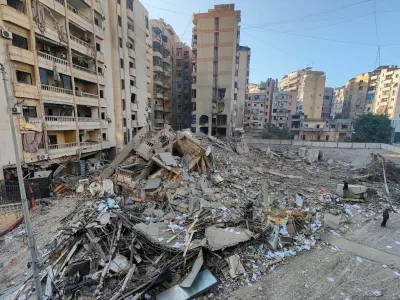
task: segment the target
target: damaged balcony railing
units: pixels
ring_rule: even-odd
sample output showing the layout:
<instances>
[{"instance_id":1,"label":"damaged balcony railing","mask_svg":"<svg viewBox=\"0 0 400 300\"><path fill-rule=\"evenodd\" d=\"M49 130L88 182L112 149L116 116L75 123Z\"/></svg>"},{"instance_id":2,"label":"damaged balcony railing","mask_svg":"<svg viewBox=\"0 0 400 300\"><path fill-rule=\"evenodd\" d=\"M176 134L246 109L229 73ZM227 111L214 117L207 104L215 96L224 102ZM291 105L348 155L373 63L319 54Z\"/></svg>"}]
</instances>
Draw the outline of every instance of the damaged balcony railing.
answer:
<instances>
[{"instance_id":1,"label":"damaged balcony railing","mask_svg":"<svg viewBox=\"0 0 400 300\"><path fill-rule=\"evenodd\" d=\"M57 149L72 148L77 146L77 143L75 142L71 142L73 143L56 144L50 144L48 148L51 149Z\"/></svg>"},{"instance_id":2,"label":"damaged balcony railing","mask_svg":"<svg viewBox=\"0 0 400 300\"><path fill-rule=\"evenodd\" d=\"M92 23L91 19L89 18L78 10L78 9L69 4L67 4L68 9L81 17L90 23Z\"/></svg>"},{"instance_id":3,"label":"damaged balcony railing","mask_svg":"<svg viewBox=\"0 0 400 300\"><path fill-rule=\"evenodd\" d=\"M45 116L45 120L51 122L73 122L75 121L75 117L71 116Z\"/></svg>"}]
</instances>

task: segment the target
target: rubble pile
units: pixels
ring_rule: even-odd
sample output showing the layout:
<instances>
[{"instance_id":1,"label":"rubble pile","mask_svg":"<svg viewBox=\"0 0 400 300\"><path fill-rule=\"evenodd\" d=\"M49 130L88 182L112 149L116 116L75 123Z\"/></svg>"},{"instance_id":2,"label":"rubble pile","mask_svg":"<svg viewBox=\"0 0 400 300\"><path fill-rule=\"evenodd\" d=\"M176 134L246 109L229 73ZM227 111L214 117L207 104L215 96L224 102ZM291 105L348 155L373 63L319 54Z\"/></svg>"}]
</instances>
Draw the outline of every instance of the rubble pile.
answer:
<instances>
[{"instance_id":1,"label":"rubble pile","mask_svg":"<svg viewBox=\"0 0 400 300\"><path fill-rule=\"evenodd\" d=\"M323 155L319 150L307 162L291 153L279 153L269 150L250 149L242 139L222 140L204 135L195 135L187 131L175 132L167 125L163 130L153 131L148 127L144 127L113 161L99 175L94 182L80 182L76 192L89 191L91 199L82 202L68 217L63 219L59 233L47 247L43 255L45 271L43 275L44 293L48 299L87 299L91 297L98 299L189 299L199 295L217 285L219 281L230 285L249 284L257 280L259 276L274 269L283 259L313 248L319 239L318 230L322 227L324 219L336 230L339 217L350 214L356 206L343 203L340 197L327 192L315 175L320 171L312 163L321 159ZM313 175L310 182L308 174Z\"/></svg>"}]
</instances>

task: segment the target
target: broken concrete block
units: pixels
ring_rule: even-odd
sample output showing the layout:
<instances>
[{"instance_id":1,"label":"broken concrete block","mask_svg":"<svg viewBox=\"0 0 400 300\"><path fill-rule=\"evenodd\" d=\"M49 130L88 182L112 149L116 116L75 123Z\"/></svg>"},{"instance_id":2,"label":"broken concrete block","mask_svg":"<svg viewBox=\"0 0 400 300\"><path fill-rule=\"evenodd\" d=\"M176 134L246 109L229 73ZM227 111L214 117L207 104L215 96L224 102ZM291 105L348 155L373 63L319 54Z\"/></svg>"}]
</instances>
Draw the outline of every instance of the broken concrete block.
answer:
<instances>
[{"instance_id":1,"label":"broken concrete block","mask_svg":"<svg viewBox=\"0 0 400 300\"><path fill-rule=\"evenodd\" d=\"M152 190L156 189L160 186L161 182L161 178L149 178L144 189L147 190Z\"/></svg>"},{"instance_id":2,"label":"broken concrete block","mask_svg":"<svg viewBox=\"0 0 400 300\"><path fill-rule=\"evenodd\" d=\"M324 213L324 224L329 227L335 230L340 228L341 215L335 215L328 213Z\"/></svg>"},{"instance_id":3,"label":"broken concrete block","mask_svg":"<svg viewBox=\"0 0 400 300\"><path fill-rule=\"evenodd\" d=\"M238 154L244 154L249 153L249 148L247 144L244 140L242 140L236 144L236 149L235 149Z\"/></svg>"},{"instance_id":4,"label":"broken concrete block","mask_svg":"<svg viewBox=\"0 0 400 300\"><path fill-rule=\"evenodd\" d=\"M323 157L323 151L318 149L309 149L307 152L306 157L306 161L311 164L312 163L316 161L321 160Z\"/></svg>"},{"instance_id":5,"label":"broken concrete block","mask_svg":"<svg viewBox=\"0 0 400 300\"><path fill-rule=\"evenodd\" d=\"M303 195L298 193L296 193L296 203L297 207L302 208L304 203Z\"/></svg>"},{"instance_id":6,"label":"broken concrete block","mask_svg":"<svg viewBox=\"0 0 400 300\"><path fill-rule=\"evenodd\" d=\"M236 254L226 258L226 260L229 265L229 273L232 278L236 278L239 275L241 275L246 272L240 260L240 256Z\"/></svg>"},{"instance_id":7,"label":"broken concrete block","mask_svg":"<svg viewBox=\"0 0 400 300\"><path fill-rule=\"evenodd\" d=\"M114 272L117 273L123 272L128 270L130 268L130 264L128 260L125 256L118 254L116 254L115 258L110 262L109 269Z\"/></svg>"},{"instance_id":8,"label":"broken concrete block","mask_svg":"<svg viewBox=\"0 0 400 300\"><path fill-rule=\"evenodd\" d=\"M224 179L220 176L222 175L217 174L213 176L212 177L212 181L214 184L218 184L222 182L223 182Z\"/></svg>"},{"instance_id":9,"label":"broken concrete block","mask_svg":"<svg viewBox=\"0 0 400 300\"><path fill-rule=\"evenodd\" d=\"M160 158L164 163L165 165L170 166L176 167L178 166L176 162L171 153L167 152L163 152L165 153L160 153L158 154Z\"/></svg>"},{"instance_id":10,"label":"broken concrete block","mask_svg":"<svg viewBox=\"0 0 400 300\"><path fill-rule=\"evenodd\" d=\"M262 197L262 204L266 207L270 207L273 203L275 199L275 195L273 194L271 194L267 192L265 192Z\"/></svg>"},{"instance_id":11,"label":"broken concrete block","mask_svg":"<svg viewBox=\"0 0 400 300\"><path fill-rule=\"evenodd\" d=\"M348 188L346 196L344 194L343 190L344 184L337 184L336 189L336 194L340 197L346 198L365 199L367 196L367 188L366 186L358 185L348 185Z\"/></svg>"},{"instance_id":12,"label":"broken concrete block","mask_svg":"<svg viewBox=\"0 0 400 300\"><path fill-rule=\"evenodd\" d=\"M214 225L213 226L207 227L205 231L205 238L207 239L207 243L210 249L213 251L221 249L241 243L249 240L254 235L249 230L242 228L236 228L232 227L228 228L219 228ZM278 233L279 231L279 225L278 227Z\"/></svg>"},{"instance_id":13,"label":"broken concrete block","mask_svg":"<svg viewBox=\"0 0 400 300\"><path fill-rule=\"evenodd\" d=\"M76 188L76 193L80 193L84 192L84 186L85 185L81 184Z\"/></svg>"},{"instance_id":14,"label":"broken concrete block","mask_svg":"<svg viewBox=\"0 0 400 300\"><path fill-rule=\"evenodd\" d=\"M299 157L304 158L306 156L307 152L307 148L299 148L298 153Z\"/></svg>"},{"instance_id":15,"label":"broken concrete block","mask_svg":"<svg viewBox=\"0 0 400 300\"><path fill-rule=\"evenodd\" d=\"M268 246L271 250L276 251L278 246L279 234L279 229L280 231L279 225L274 225L274 226L272 230L268 236L268 238L267 242L266 242Z\"/></svg>"}]
</instances>

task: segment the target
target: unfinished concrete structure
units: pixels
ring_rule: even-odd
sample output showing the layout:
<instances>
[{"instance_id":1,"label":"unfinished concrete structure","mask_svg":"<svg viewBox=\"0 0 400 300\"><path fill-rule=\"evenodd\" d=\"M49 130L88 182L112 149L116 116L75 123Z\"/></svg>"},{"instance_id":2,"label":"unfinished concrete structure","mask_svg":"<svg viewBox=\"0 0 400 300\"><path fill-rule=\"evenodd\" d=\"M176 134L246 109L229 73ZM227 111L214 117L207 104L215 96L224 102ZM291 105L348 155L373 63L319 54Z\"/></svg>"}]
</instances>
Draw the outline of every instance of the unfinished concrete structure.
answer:
<instances>
[{"instance_id":1,"label":"unfinished concrete structure","mask_svg":"<svg viewBox=\"0 0 400 300\"><path fill-rule=\"evenodd\" d=\"M192 61L193 65L193 74L196 78L196 82L192 82L192 99L193 103L192 120L192 131L215 135L217 134L222 136L231 135L235 128L237 122L234 117L236 110L236 103L238 96L239 48L240 31L239 26L241 12L235 9L235 4L229 4L225 5L217 5L212 9L205 13L198 13L193 15L193 22L194 26L192 39L193 55Z\"/></svg>"}]
</instances>

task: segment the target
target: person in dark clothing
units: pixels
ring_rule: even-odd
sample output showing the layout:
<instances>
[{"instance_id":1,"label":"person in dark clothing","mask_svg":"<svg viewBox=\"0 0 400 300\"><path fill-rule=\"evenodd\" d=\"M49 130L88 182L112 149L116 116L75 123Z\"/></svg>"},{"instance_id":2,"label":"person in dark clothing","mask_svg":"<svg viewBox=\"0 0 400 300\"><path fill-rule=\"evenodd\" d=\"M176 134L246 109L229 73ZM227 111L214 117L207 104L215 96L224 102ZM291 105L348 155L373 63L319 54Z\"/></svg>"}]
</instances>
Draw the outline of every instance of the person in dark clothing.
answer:
<instances>
[{"instance_id":1,"label":"person in dark clothing","mask_svg":"<svg viewBox=\"0 0 400 300\"><path fill-rule=\"evenodd\" d=\"M381 224L382 227L386 227L386 224L389 218L389 214L390 208L386 208L383 212L383 220Z\"/></svg>"},{"instance_id":2,"label":"person in dark clothing","mask_svg":"<svg viewBox=\"0 0 400 300\"><path fill-rule=\"evenodd\" d=\"M348 182L344 181L343 182L343 198L348 198Z\"/></svg>"}]
</instances>

